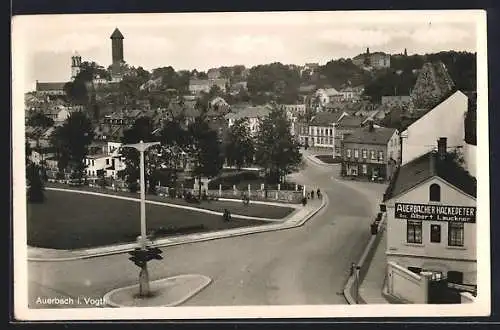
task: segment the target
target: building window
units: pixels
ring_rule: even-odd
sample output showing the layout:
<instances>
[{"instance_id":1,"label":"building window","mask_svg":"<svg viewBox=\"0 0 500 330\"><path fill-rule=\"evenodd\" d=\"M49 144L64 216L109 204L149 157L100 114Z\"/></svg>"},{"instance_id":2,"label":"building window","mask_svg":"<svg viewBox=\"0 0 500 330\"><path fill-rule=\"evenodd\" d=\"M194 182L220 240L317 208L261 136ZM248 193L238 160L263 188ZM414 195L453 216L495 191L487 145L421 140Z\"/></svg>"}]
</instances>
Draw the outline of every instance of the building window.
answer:
<instances>
[{"instance_id":1,"label":"building window","mask_svg":"<svg viewBox=\"0 0 500 330\"><path fill-rule=\"evenodd\" d=\"M347 158L351 158L351 149L347 149L346 152Z\"/></svg>"},{"instance_id":2,"label":"building window","mask_svg":"<svg viewBox=\"0 0 500 330\"><path fill-rule=\"evenodd\" d=\"M92 162L92 166L95 166L95 163L93 159Z\"/></svg>"},{"instance_id":3,"label":"building window","mask_svg":"<svg viewBox=\"0 0 500 330\"><path fill-rule=\"evenodd\" d=\"M330 144L334 145L333 144L333 137L330 137Z\"/></svg>"},{"instance_id":4,"label":"building window","mask_svg":"<svg viewBox=\"0 0 500 330\"><path fill-rule=\"evenodd\" d=\"M109 159L106 159L106 165L109 165Z\"/></svg>"},{"instance_id":5,"label":"building window","mask_svg":"<svg viewBox=\"0 0 500 330\"><path fill-rule=\"evenodd\" d=\"M330 130L330 134L332 137L333 133L333 130L331 128Z\"/></svg>"},{"instance_id":6,"label":"building window","mask_svg":"<svg viewBox=\"0 0 500 330\"><path fill-rule=\"evenodd\" d=\"M440 243L441 241L441 225L431 225L430 240L433 243Z\"/></svg>"},{"instance_id":7,"label":"building window","mask_svg":"<svg viewBox=\"0 0 500 330\"><path fill-rule=\"evenodd\" d=\"M430 188L429 189L429 200L439 202L440 200L440 186L437 184L431 184Z\"/></svg>"},{"instance_id":8,"label":"building window","mask_svg":"<svg viewBox=\"0 0 500 330\"><path fill-rule=\"evenodd\" d=\"M371 161L372 160L376 160L376 151L372 150L370 150Z\"/></svg>"},{"instance_id":9,"label":"building window","mask_svg":"<svg viewBox=\"0 0 500 330\"><path fill-rule=\"evenodd\" d=\"M368 150L364 149L362 151L362 157L363 159L367 159L367 151Z\"/></svg>"},{"instance_id":10,"label":"building window","mask_svg":"<svg viewBox=\"0 0 500 330\"><path fill-rule=\"evenodd\" d=\"M362 166L362 173L366 175L368 172L367 166L368 165L364 164Z\"/></svg>"},{"instance_id":11,"label":"building window","mask_svg":"<svg viewBox=\"0 0 500 330\"><path fill-rule=\"evenodd\" d=\"M464 244L464 224L462 223L449 222L448 225L448 245L451 246L457 246L462 247Z\"/></svg>"},{"instance_id":12,"label":"building window","mask_svg":"<svg viewBox=\"0 0 500 330\"><path fill-rule=\"evenodd\" d=\"M407 223L407 243L412 243L421 244L422 242L422 222L420 221L408 220Z\"/></svg>"},{"instance_id":13,"label":"building window","mask_svg":"<svg viewBox=\"0 0 500 330\"><path fill-rule=\"evenodd\" d=\"M379 151L378 154L378 161L382 162L384 159L383 155L383 151Z\"/></svg>"},{"instance_id":14,"label":"building window","mask_svg":"<svg viewBox=\"0 0 500 330\"><path fill-rule=\"evenodd\" d=\"M359 150L358 149L354 149L354 158L359 158Z\"/></svg>"}]
</instances>

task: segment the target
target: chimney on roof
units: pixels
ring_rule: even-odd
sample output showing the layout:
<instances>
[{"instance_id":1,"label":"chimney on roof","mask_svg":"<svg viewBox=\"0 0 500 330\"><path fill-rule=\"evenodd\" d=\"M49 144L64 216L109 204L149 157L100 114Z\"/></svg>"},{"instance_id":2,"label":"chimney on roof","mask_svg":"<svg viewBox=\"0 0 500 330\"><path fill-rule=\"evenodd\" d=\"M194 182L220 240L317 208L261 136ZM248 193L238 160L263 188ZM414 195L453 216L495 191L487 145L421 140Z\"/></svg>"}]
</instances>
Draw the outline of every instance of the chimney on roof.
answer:
<instances>
[{"instance_id":1,"label":"chimney on roof","mask_svg":"<svg viewBox=\"0 0 500 330\"><path fill-rule=\"evenodd\" d=\"M438 155L440 160L444 160L446 158L447 148L447 138L445 137L440 137L438 141Z\"/></svg>"}]
</instances>

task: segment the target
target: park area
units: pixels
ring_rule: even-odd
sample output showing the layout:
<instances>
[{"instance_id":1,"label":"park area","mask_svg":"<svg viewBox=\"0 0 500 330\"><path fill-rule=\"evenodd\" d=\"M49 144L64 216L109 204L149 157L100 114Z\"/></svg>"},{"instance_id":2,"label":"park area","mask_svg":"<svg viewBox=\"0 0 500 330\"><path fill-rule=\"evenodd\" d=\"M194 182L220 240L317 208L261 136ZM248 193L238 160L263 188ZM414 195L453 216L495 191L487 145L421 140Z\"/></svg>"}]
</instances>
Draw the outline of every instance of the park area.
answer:
<instances>
[{"instance_id":1,"label":"park area","mask_svg":"<svg viewBox=\"0 0 500 330\"><path fill-rule=\"evenodd\" d=\"M37 204L28 204L27 209L28 244L35 247L59 249L75 249L88 248L123 243L134 242L140 233L140 209L138 201L134 201L63 191L45 190L45 203ZM159 237L211 231L267 224L268 222L260 220L234 219L228 222L224 221L221 215L208 214L196 211L159 205L146 204L147 228L148 232L155 231ZM295 209L291 208L252 204L246 206L236 202L204 201L195 207L222 212L226 208L233 214L279 219L285 217ZM169 202L163 198L156 196L148 196L148 199ZM130 194L137 198L139 194ZM184 203L180 199L177 204Z\"/></svg>"}]
</instances>

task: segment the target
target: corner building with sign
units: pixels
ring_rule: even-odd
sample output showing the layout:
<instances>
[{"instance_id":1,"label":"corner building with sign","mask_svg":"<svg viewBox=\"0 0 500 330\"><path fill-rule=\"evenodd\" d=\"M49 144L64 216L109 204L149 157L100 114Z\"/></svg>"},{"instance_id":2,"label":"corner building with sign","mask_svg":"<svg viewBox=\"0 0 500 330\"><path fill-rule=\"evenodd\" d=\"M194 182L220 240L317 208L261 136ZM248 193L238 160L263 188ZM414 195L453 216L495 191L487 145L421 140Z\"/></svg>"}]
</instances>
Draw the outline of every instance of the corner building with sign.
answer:
<instances>
[{"instance_id":1,"label":"corner building with sign","mask_svg":"<svg viewBox=\"0 0 500 330\"><path fill-rule=\"evenodd\" d=\"M398 169L383 197L387 212L387 262L394 262L403 267L418 274L423 271L429 271L442 276L452 283L476 285L476 179L465 170L451 153L446 152L446 138L440 138L438 142L438 151L432 151L413 160Z\"/></svg>"}]
</instances>

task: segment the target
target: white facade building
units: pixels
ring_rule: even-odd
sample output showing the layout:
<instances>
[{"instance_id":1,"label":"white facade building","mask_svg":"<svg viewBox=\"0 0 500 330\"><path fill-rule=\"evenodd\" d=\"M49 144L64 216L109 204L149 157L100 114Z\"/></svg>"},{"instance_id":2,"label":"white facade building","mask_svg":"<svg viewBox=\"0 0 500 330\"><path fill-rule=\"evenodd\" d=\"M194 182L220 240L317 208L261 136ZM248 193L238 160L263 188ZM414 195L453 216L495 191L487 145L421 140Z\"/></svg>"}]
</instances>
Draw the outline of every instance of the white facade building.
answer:
<instances>
[{"instance_id":1,"label":"white facade building","mask_svg":"<svg viewBox=\"0 0 500 330\"><path fill-rule=\"evenodd\" d=\"M402 165L432 150L435 146L435 141L440 137L446 137L449 148L459 147L464 145L464 117L468 108L468 99L466 95L459 91L457 91L423 116L417 120L401 133L402 141Z\"/></svg>"},{"instance_id":2,"label":"white facade building","mask_svg":"<svg viewBox=\"0 0 500 330\"><path fill-rule=\"evenodd\" d=\"M477 285L476 266L476 180L446 155L446 140L442 138L438 152L429 152L407 163L399 169L384 196L384 202L387 208L387 262L393 262L418 274L424 271L429 271L442 277L453 283L473 285Z\"/></svg>"}]
</instances>

